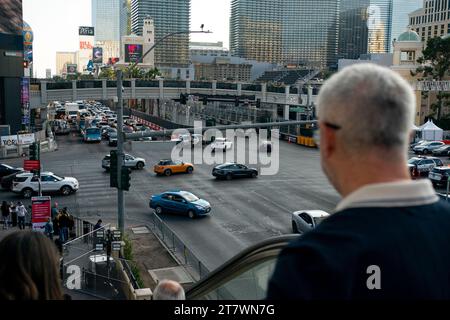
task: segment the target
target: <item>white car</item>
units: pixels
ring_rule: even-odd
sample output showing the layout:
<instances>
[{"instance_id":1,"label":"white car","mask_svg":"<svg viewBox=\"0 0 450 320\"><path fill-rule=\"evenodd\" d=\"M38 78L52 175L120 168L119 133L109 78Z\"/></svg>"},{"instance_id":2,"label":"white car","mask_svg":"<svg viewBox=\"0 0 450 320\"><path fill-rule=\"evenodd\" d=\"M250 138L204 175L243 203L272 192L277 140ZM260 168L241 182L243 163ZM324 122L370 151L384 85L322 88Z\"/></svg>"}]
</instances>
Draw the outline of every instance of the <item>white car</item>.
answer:
<instances>
[{"instance_id":1,"label":"white car","mask_svg":"<svg viewBox=\"0 0 450 320\"><path fill-rule=\"evenodd\" d=\"M145 159L137 157L132 156L126 153L125 158L125 167L139 169L137 170L141 170L145 167L146 163ZM108 154L103 158L102 163L102 168L108 171L110 168L110 155Z\"/></svg>"},{"instance_id":2,"label":"white car","mask_svg":"<svg viewBox=\"0 0 450 320\"><path fill-rule=\"evenodd\" d=\"M224 151L229 150L232 148L233 144L234 143L226 138L216 138L212 144L211 145L211 149L215 151L216 150L222 150Z\"/></svg>"},{"instance_id":3,"label":"white car","mask_svg":"<svg viewBox=\"0 0 450 320\"><path fill-rule=\"evenodd\" d=\"M331 215L325 211L319 210L304 210L302 211L297 211L292 214L292 227L293 233L304 233L314 228L325 219Z\"/></svg>"},{"instance_id":4,"label":"white car","mask_svg":"<svg viewBox=\"0 0 450 320\"><path fill-rule=\"evenodd\" d=\"M58 176L51 172L41 172L41 189L43 193L54 192L59 192L66 196L71 194L79 189L79 185L78 180L72 177L62 177ZM31 173L23 173L17 175L14 179L12 185L12 191L16 193L22 194L24 198L31 198L35 194L39 192L39 186L38 177Z\"/></svg>"}]
</instances>

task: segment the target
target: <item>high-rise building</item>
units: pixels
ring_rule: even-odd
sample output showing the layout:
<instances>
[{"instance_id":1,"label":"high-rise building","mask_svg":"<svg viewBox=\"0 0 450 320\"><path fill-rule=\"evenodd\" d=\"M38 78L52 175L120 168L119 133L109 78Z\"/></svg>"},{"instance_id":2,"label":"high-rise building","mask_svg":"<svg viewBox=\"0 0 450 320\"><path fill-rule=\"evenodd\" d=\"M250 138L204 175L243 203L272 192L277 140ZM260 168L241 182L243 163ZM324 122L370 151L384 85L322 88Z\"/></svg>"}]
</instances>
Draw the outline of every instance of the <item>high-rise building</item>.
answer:
<instances>
[{"instance_id":1,"label":"high-rise building","mask_svg":"<svg viewBox=\"0 0 450 320\"><path fill-rule=\"evenodd\" d=\"M132 0L131 5L131 25L132 33L142 36L142 31L144 18L148 17L153 19L155 28L155 38L160 39L166 35L175 32L188 31L190 27L190 0ZM171 37L155 48L155 63L157 67L178 67L185 68L189 66L189 34L182 34Z\"/></svg>"},{"instance_id":2,"label":"high-rise building","mask_svg":"<svg viewBox=\"0 0 450 320\"><path fill-rule=\"evenodd\" d=\"M425 42L431 38L450 34L450 0L423 0L423 7L409 14L409 27L419 34L422 42Z\"/></svg>"},{"instance_id":3,"label":"high-rise building","mask_svg":"<svg viewBox=\"0 0 450 320\"><path fill-rule=\"evenodd\" d=\"M92 0L92 25L95 31L95 45L103 48L104 55L103 56L104 62L111 58L119 57L120 53L120 43L121 37L128 34L128 0Z\"/></svg>"},{"instance_id":4,"label":"high-rise building","mask_svg":"<svg viewBox=\"0 0 450 320\"><path fill-rule=\"evenodd\" d=\"M409 13L410 13L419 9L423 7L423 0L393 0L392 21L392 32L391 37L392 41L390 42L390 51L393 52L392 40L396 39L407 30L409 23Z\"/></svg>"},{"instance_id":5,"label":"high-rise building","mask_svg":"<svg viewBox=\"0 0 450 320\"><path fill-rule=\"evenodd\" d=\"M361 54L384 53L388 53L390 49L393 19L393 2L398 1L400 2L404 0L341 0L339 12L339 37L338 54L339 58L348 59L358 59Z\"/></svg>"},{"instance_id":6,"label":"high-rise building","mask_svg":"<svg viewBox=\"0 0 450 320\"><path fill-rule=\"evenodd\" d=\"M70 64L77 64L77 54L74 52L56 52L56 75L61 76L66 73L65 66L65 65Z\"/></svg>"}]
</instances>

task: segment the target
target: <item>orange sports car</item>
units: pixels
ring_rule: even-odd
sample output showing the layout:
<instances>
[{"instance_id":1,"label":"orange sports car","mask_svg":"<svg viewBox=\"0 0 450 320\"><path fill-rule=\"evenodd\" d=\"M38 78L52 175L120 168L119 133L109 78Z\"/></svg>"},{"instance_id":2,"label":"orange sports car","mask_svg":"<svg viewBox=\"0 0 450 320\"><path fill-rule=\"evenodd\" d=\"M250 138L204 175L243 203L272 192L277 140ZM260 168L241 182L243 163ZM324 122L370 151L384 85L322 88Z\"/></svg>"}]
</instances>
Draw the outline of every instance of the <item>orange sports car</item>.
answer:
<instances>
[{"instance_id":1,"label":"orange sports car","mask_svg":"<svg viewBox=\"0 0 450 320\"><path fill-rule=\"evenodd\" d=\"M173 174L174 173L192 173L194 170L194 166L190 163L185 163L181 161L164 160L160 160L158 164L154 166L154 172L158 175L162 175L169 176Z\"/></svg>"}]
</instances>

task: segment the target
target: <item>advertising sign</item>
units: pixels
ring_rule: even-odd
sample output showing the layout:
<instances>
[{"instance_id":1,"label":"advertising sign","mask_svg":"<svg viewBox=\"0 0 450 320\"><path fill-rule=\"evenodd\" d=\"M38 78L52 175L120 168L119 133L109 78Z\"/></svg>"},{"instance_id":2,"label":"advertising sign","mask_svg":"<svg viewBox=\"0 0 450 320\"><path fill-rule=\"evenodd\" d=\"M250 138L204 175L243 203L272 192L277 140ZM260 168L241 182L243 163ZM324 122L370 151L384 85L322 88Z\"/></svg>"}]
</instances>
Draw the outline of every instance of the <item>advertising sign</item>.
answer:
<instances>
[{"instance_id":1,"label":"advertising sign","mask_svg":"<svg viewBox=\"0 0 450 320\"><path fill-rule=\"evenodd\" d=\"M31 144L35 142L35 138L34 134L20 134L22 135L18 135L18 140L19 144Z\"/></svg>"},{"instance_id":2,"label":"advertising sign","mask_svg":"<svg viewBox=\"0 0 450 320\"><path fill-rule=\"evenodd\" d=\"M91 27L81 26L79 28L79 35L82 36L93 36L95 35L94 28L95 27Z\"/></svg>"},{"instance_id":3,"label":"advertising sign","mask_svg":"<svg viewBox=\"0 0 450 320\"><path fill-rule=\"evenodd\" d=\"M22 1L18 0L1 0L0 21L0 33L13 34L18 35L22 35L23 28L22 9Z\"/></svg>"},{"instance_id":4,"label":"advertising sign","mask_svg":"<svg viewBox=\"0 0 450 320\"><path fill-rule=\"evenodd\" d=\"M17 137L17 135L10 135L8 136L2 136L1 138L1 142L2 146L17 146L18 142Z\"/></svg>"},{"instance_id":5,"label":"advertising sign","mask_svg":"<svg viewBox=\"0 0 450 320\"><path fill-rule=\"evenodd\" d=\"M29 78L22 78L21 83L22 88L21 93L21 103L24 104L25 104L30 102L30 94L29 92L30 82Z\"/></svg>"},{"instance_id":6,"label":"advertising sign","mask_svg":"<svg viewBox=\"0 0 450 320\"><path fill-rule=\"evenodd\" d=\"M51 219L51 197L47 196L42 197L32 197L32 227L34 231L39 231L44 232L44 227L50 217Z\"/></svg>"},{"instance_id":7,"label":"advertising sign","mask_svg":"<svg viewBox=\"0 0 450 320\"><path fill-rule=\"evenodd\" d=\"M33 170L40 170L40 161L38 160L24 160L24 164L23 167L25 171L29 171L31 172Z\"/></svg>"},{"instance_id":8,"label":"advertising sign","mask_svg":"<svg viewBox=\"0 0 450 320\"><path fill-rule=\"evenodd\" d=\"M77 65L75 64L67 64L67 73L68 75L72 75L77 73Z\"/></svg>"},{"instance_id":9,"label":"advertising sign","mask_svg":"<svg viewBox=\"0 0 450 320\"><path fill-rule=\"evenodd\" d=\"M125 62L128 63L134 63L136 62L142 57L143 53L143 45L137 44L125 44Z\"/></svg>"},{"instance_id":10,"label":"advertising sign","mask_svg":"<svg viewBox=\"0 0 450 320\"><path fill-rule=\"evenodd\" d=\"M95 47L93 50L93 63L96 64L101 64L103 61L103 48L99 47Z\"/></svg>"}]
</instances>

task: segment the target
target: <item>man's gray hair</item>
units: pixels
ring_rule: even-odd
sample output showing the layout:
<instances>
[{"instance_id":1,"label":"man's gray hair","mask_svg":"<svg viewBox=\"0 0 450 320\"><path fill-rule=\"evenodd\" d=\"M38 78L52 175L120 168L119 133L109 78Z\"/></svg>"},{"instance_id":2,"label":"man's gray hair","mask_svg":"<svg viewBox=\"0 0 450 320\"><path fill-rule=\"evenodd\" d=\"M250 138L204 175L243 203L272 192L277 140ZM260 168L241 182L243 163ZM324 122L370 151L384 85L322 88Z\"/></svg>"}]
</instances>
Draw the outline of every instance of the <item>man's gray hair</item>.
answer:
<instances>
[{"instance_id":1,"label":"man's gray hair","mask_svg":"<svg viewBox=\"0 0 450 320\"><path fill-rule=\"evenodd\" d=\"M168 280L163 280L158 283L153 293L153 300L185 300L185 293L183 287L178 283L174 281Z\"/></svg>"},{"instance_id":2,"label":"man's gray hair","mask_svg":"<svg viewBox=\"0 0 450 320\"><path fill-rule=\"evenodd\" d=\"M327 122L342 127L339 131L348 147L354 149L377 147L388 149L405 148L408 143L413 124L416 105L416 99L412 87L400 75L389 69L372 64L357 64L344 69L327 80L320 91L318 99L318 116L320 121Z\"/></svg>"}]
</instances>

